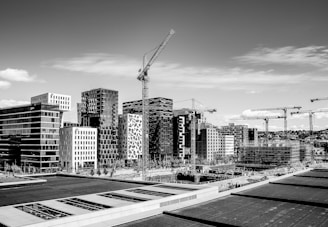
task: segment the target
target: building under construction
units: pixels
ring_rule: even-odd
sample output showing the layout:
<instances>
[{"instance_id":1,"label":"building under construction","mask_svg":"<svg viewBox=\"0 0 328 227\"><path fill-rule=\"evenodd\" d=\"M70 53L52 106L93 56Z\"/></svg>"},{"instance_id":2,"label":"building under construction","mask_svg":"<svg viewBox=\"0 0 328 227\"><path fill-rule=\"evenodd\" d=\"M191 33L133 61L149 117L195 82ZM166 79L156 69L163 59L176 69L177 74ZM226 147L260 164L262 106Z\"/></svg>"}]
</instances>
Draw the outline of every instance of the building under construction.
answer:
<instances>
[{"instance_id":1,"label":"building under construction","mask_svg":"<svg viewBox=\"0 0 328 227\"><path fill-rule=\"evenodd\" d=\"M281 165L285 165L301 161L300 160L300 142L283 142L278 142L273 143L269 144L266 144L258 146L253 145L243 146L241 147L241 151L239 156L239 160L241 163L248 164L270 165L274 165L278 166Z\"/></svg>"}]
</instances>

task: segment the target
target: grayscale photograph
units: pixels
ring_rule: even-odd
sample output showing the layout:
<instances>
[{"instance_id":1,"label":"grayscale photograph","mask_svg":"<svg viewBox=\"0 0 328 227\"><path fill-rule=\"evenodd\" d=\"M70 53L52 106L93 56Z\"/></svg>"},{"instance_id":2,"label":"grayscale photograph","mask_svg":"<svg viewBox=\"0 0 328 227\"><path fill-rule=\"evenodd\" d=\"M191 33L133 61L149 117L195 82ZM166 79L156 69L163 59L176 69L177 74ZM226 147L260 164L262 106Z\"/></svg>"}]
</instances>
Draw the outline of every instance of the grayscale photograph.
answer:
<instances>
[{"instance_id":1,"label":"grayscale photograph","mask_svg":"<svg viewBox=\"0 0 328 227\"><path fill-rule=\"evenodd\" d=\"M328 89L328 0L64 0L0 0L0 227L203 227L212 226L237 227L328 227Z\"/></svg>"}]
</instances>

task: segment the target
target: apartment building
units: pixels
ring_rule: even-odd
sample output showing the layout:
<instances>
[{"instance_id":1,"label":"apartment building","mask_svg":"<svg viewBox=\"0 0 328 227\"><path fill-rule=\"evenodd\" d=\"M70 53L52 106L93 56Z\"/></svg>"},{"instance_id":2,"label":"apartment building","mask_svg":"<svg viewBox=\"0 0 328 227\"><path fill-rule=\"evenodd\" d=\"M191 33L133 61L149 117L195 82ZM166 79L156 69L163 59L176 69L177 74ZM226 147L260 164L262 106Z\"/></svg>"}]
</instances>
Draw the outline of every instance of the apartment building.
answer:
<instances>
[{"instance_id":1,"label":"apartment building","mask_svg":"<svg viewBox=\"0 0 328 227\"><path fill-rule=\"evenodd\" d=\"M79 171L79 169L83 169L87 168L96 169L97 167L97 129L89 127L65 127L60 129L60 142L59 153L61 168L68 172L72 172L74 173Z\"/></svg>"}]
</instances>

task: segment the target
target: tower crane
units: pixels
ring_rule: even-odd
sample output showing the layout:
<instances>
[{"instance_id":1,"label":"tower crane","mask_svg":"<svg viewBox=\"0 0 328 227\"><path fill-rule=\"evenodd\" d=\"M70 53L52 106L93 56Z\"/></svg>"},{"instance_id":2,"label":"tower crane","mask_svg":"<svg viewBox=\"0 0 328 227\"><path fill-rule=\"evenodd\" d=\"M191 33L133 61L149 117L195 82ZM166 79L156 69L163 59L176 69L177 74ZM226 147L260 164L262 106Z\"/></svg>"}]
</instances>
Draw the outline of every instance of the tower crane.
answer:
<instances>
[{"instance_id":1,"label":"tower crane","mask_svg":"<svg viewBox=\"0 0 328 227\"><path fill-rule=\"evenodd\" d=\"M195 175L196 173L196 129L197 113L202 113L206 112L213 113L217 111L216 109L212 108L196 109L195 104L196 100L193 98L191 99L189 99L180 101L178 102L191 101L192 103L192 108L190 109L186 109L186 112L190 117L191 122L190 127L190 135L191 143L190 147L191 159L191 173Z\"/></svg>"},{"instance_id":2,"label":"tower crane","mask_svg":"<svg viewBox=\"0 0 328 227\"><path fill-rule=\"evenodd\" d=\"M302 108L301 106L290 106L288 107L284 107L270 108L254 109L251 111L267 111L278 110L282 110L283 112L283 117L281 118L284 118L284 131L286 140L288 138L287 127L287 110L290 109L298 109L298 110Z\"/></svg>"},{"instance_id":3,"label":"tower crane","mask_svg":"<svg viewBox=\"0 0 328 227\"><path fill-rule=\"evenodd\" d=\"M149 88L148 83L149 85L149 80L148 71L157 58L163 50L172 36L176 33L175 32L172 28L169 33L165 38L155 50L155 51L151 57L147 64L145 64L146 60L146 56L148 52L143 56L143 68L139 70L139 74L137 78L138 80L142 82L142 110L143 122L142 127L143 131L142 158L142 177L144 181L146 178L146 173L148 164L149 148L149 99L148 101L149 93Z\"/></svg>"},{"instance_id":4,"label":"tower crane","mask_svg":"<svg viewBox=\"0 0 328 227\"><path fill-rule=\"evenodd\" d=\"M309 100L312 102L326 100L328 100L328 97L323 97L325 98L316 98Z\"/></svg>"},{"instance_id":5,"label":"tower crane","mask_svg":"<svg viewBox=\"0 0 328 227\"><path fill-rule=\"evenodd\" d=\"M195 99L192 99L192 110L190 114L191 114L191 151L192 169L192 174L195 174L196 172L196 119L197 121L195 103ZM201 111L204 112L206 112L213 113L217 111L216 109L205 109Z\"/></svg>"},{"instance_id":6,"label":"tower crane","mask_svg":"<svg viewBox=\"0 0 328 227\"><path fill-rule=\"evenodd\" d=\"M291 112L291 115L298 114L308 114L309 116L309 123L310 135L312 135L313 131L313 117L315 113L326 112L328 112L328 109L320 109L322 110L318 109L320 110L305 110L293 112Z\"/></svg>"},{"instance_id":7,"label":"tower crane","mask_svg":"<svg viewBox=\"0 0 328 227\"><path fill-rule=\"evenodd\" d=\"M260 119L265 121L265 128L266 142L268 145L268 138L269 124L269 120L272 119L277 119L284 118L284 116L265 116L261 117L243 117L240 119L237 120L258 120Z\"/></svg>"}]
</instances>

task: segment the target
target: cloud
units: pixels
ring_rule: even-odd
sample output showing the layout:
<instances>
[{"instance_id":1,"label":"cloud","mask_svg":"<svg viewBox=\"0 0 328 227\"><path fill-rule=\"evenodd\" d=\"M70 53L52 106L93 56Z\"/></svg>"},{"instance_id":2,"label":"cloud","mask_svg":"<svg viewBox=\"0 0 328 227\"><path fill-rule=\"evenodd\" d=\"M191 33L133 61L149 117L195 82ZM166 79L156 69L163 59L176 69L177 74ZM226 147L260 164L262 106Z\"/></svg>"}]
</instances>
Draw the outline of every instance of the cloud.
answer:
<instances>
[{"instance_id":1,"label":"cloud","mask_svg":"<svg viewBox=\"0 0 328 227\"><path fill-rule=\"evenodd\" d=\"M182 88L218 89L227 90L242 90L256 92L267 89L273 89L278 86L280 87L298 84L308 79L308 75L302 74L279 74L270 69L261 71L236 67L232 68L222 67L211 67L189 66L184 66L179 64L173 63L156 62L149 70L150 80L162 86ZM58 69L92 74L105 75L120 77L129 77L136 78L142 63L138 60L120 55L107 54L101 53L84 54L80 57L64 59L58 59L45 63L49 66Z\"/></svg>"},{"instance_id":2,"label":"cloud","mask_svg":"<svg viewBox=\"0 0 328 227\"><path fill-rule=\"evenodd\" d=\"M236 57L234 58L243 62L257 64L274 64L297 65L310 65L324 69L328 69L328 47L324 46L309 46L305 47L297 48L293 46L285 46L287 47L274 48L260 47L255 49L249 53L242 56Z\"/></svg>"},{"instance_id":3,"label":"cloud","mask_svg":"<svg viewBox=\"0 0 328 227\"><path fill-rule=\"evenodd\" d=\"M268 111L253 111L249 109L244 111L243 111L241 115L242 118L259 118L270 117L274 117L281 116L281 114Z\"/></svg>"},{"instance_id":4,"label":"cloud","mask_svg":"<svg viewBox=\"0 0 328 227\"><path fill-rule=\"evenodd\" d=\"M317 119L328 118L328 109L327 112L321 112L315 113L315 118Z\"/></svg>"},{"instance_id":5,"label":"cloud","mask_svg":"<svg viewBox=\"0 0 328 227\"><path fill-rule=\"evenodd\" d=\"M9 107L23 105L28 104L31 102L25 101L20 101L9 99L9 100L7 99L3 99L5 100L0 100L0 108Z\"/></svg>"},{"instance_id":6,"label":"cloud","mask_svg":"<svg viewBox=\"0 0 328 227\"><path fill-rule=\"evenodd\" d=\"M7 69L0 71L0 78L11 81L22 82L31 82L36 80L36 77L34 76L29 75L29 73L28 72L24 70L18 69L7 68Z\"/></svg>"},{"instance_id":7,"label":"cloud","mask_svg":"<svg viewBox=\"0 0 328 227\"><path fill-rule=\"evenodd\" d=\"M0 89L6 89L10 87L11 85L11 83L7 81L0 81Z\"/></svg>"}]
</instances>

